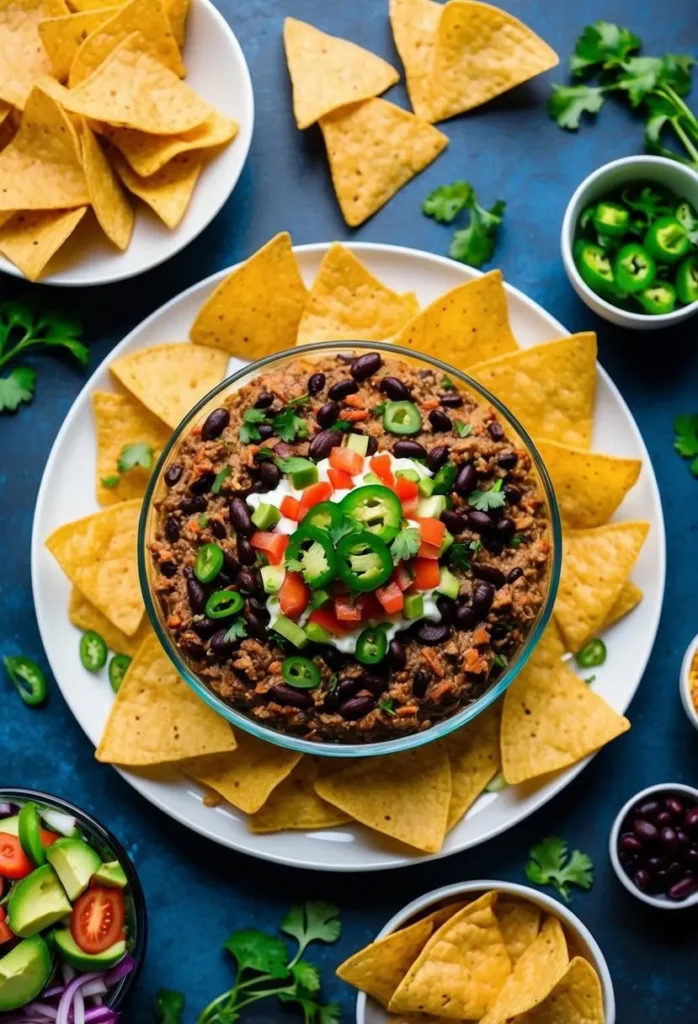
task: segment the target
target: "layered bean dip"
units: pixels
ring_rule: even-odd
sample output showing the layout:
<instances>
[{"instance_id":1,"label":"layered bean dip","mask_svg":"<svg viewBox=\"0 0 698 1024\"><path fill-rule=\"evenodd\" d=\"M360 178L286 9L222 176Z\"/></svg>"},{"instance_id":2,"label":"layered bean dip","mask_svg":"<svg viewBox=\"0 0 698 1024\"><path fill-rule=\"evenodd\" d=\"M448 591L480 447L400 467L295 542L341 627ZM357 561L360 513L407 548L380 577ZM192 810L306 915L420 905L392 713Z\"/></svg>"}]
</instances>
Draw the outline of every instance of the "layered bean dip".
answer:
<instances>
[{"instance_id":1,"label":"layered bean dip","mask_svg":"<svg viewBox=\"0 0 698 1024\"><path fill-rule=\"evenodd\" d=\"M546 503L529 455L507 431L491 406L481 403L437 369L371 352L289 360L227 395L174 449L155 502L154 531L150 541L153 588L171 638L192 671L221 699L266 726L312 740L343 743L376 741L424 730L473 702L500 676L523 643L546 598L551 552Z\"/></svg>"}]
</instances>

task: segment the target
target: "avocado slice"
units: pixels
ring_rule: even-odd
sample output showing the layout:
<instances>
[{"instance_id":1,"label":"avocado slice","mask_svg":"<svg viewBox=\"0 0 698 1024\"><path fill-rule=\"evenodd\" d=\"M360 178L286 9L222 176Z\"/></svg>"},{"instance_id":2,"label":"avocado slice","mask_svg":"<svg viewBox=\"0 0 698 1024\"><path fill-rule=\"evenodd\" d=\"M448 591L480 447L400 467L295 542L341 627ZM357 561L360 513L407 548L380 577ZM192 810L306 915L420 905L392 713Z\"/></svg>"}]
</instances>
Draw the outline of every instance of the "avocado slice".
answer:
<instances>
[{"instance_id":1,"label":"avocado slice","mask_svg":"<svg viewBox=\"0 0 698 1024\"><path fill-rule=\"evenodd\" d=\"M128 882L126 875L121 865L118 861L112 861L101 865L94 873L94 881L106 887L119 888L123 889L127 886Z\"/></svg>"},{"instance_id":2,"label":"avocado slice","mask_svg":"<svg viewBox=\"0 0 698 1024\"><path fill-rule=\"evenodd\" d=\"M38 935L21 942L10 952L0 959L0 1011L19 1009L35 999L48 983L53 971L53 961L51 953L44 939Z\"/></svg>"},{"instance_id":3,"label":"avocado slice","mask_svg":"<svg viewBox=\"0 0 698 1024\"><path fill-rule=\"evenodd\" d=\"M108 969L118 963L126 953L126 943L124 939L118 941L102 952L97 954L87 954L76 943L69 928L60 928L51 933L51 937L56 949L65 962L78 971L96 971Z\"/></svg>"},{"instance_id":4,"label":"avocado slice","mask_svg":"<svg viewBox=\"0 0 698 1024\"><path fill-rule=\"evenodd\" d=\"M34 870L30 875L18 882L12 891L8 907L8 923L12 931L20 937L29 938L43 929L52 925L71 912L71 906L55 871L47 864Z\"/></svg>"},{"instance_id":5,"label":"avocado slice","mask_svg":"<svg viewBox=\"0 0 698 1024\"><path fill-rule=\"evenodd\" d=\"M87 844L78 838L66 838L57 839L46 851L46 858L57 874L70 900L74 901L87 889L90 879L101 866L101 860L97 853Z\"/></svg>"},{"instance_id":6,"label":"avocado slice","mask_svg":"<svg viewBox=\"0 0 698 1024\"><path fill-rule=\"evenodd\" d=\"M16 836L19 836L19 815L16 815L0 820L0 832Z\"/></svg>"},{"instance_id":7,"label":"avocado slice","mask_svg":"<svg viewBox=\"0 0 698 1024\"><path fill-rule=\"evenodd\" d=\"M40 866L46 863L46 853L41 840L40 831L41 824L38 809L34 803L29 801L21 808L18 818L20 843L25 854L35 866Z\"/></svg>"}]
</instances>

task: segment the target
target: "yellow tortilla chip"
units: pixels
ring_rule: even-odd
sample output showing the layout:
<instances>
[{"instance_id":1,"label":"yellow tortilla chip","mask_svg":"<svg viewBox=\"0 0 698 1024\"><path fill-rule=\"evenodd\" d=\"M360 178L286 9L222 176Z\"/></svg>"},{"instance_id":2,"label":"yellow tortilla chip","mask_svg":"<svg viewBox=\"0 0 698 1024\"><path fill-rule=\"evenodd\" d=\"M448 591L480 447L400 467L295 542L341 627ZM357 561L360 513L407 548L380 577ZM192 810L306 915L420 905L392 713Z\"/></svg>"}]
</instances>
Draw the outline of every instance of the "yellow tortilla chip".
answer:
<instances>
[{"instance_id":1,"label":"yellow tortilla chip","mask_svg":"<svg viewBox=\"0 0 698 1024\"><path fill-rule=\"evenodd\" d=\"M339 243L333 243L323 259L307 300L298 329L297 344L301 345L315 342L350 339L355 340L377 341L389 338L419 311L419 305L414 293L398 294L387 287L370 273L357 257Z\"/></svg>"},{"instance_id":2,"label":"yellow tortilla chip","mask_svg":"<svg viewBox=\"0 0 698 1024\"><path fill-rule=\"evenodd\" d=\"M109 649L117 653L133 657L150 630L148 618L143 614L139 627L132 636L128 636L112 624L80 591L77 587L73 586L70 597L69 610L69 617L72 624L84 631L92 630L101 635Z\"/></svg>"},{"instance_id":3,"label":"yellow tortilla chip","mask_svg":"<svg viewBox=\"0 0 698 1024\"><path fill-rule=\"evenodd\" d=\"M257 359L293 346L307 294L293 250L290 235L283 231L273 238L221 282L203 305L190 330L190 337L196 345L210 346L247 359Z\"/></svg>"},{"instance_id":4,"label":"yellow tortilla chip","mask_svg":"<svg viewBox=\"0 0 698 1024\"><path fill-rule=\"evenodd\" d=\"M541 911L539 907L532 903L500 898L497 902L495 911L502 936L513 966L517 963L521 956L537 937L540 929Z\"/></svg>"},{"instance_id":5,"label":"yellow tortilla chip","mask_svg":"<svg viewBox=\"0 0 698 1024\"><path fill-rule=\"evenodd\" d=\"M17 125L15 121L14 108L0 100L0 152L11 142L15 135L17 130Z\"/></svg>"},{"instance_id":6,"label":"yellow tortilla chip","mask_svg":"<svg viewBox=\"0 0 698 1024\"><path fill-rule=\"evenodd\" d=\"M286 779L301 759L302 754L262 741L241 730L236 734L236 751L181 762L178 767L186 774L218 793L234 806L248 814L256 813L265 803L274 789Z\"/></svg>"},{"instance_id":7,"label":"yellow tortilla chip","mask_svg":"<svg viewBox=\"0 0 698 1024\"><path fill-rule=\"evenodd\" d=\"M119 6L106 6L89 11L45 19L38 24L38 31L42 42L51 60L54 75L61 82L67 81L75 57L80 47L90 34L112 16Z\"/></svg>"},{"instance_id":8,"label":"yellow tortilla chip","mask_svg":"<svg viewBox=\"0 0 698 1024\"><path fill-rule=\"evenodd\" d=\"M179 676L154 634L150 633L139 648L125 675L116 697L95 755L97 760L106 763L133 766L148 766L174 762L187 757L235 750L235 739L230 725L193 692Z\"/></svg>"},{"instance_id":9,"label":"yellow tortilla chip","mask_svg":"<svg viewBox=\"0 0 698 1024\"><path fill-rule=\"evenodd\" d=\"M443 8L439 22L431 77L431 120L437 121L454 116L475 107L559 64L558 55L535 33L515 17L502 9L474 0L451 0Z\"/></svg>"},{"instance_id":10,"label":"yellow tortilla chip","mask_svg":"<svg viewBox=\"0 0 698 1024\"><path fill-rule=\"evenodd\" d=\"M499 732L501 709L499 703L487 709L475 719L462 728L450 734L441 741L449 757L452 787L447 826L447 832L461 820L489 782L500 769Z\"/></svg>"},{"instance_id":11,"label":"yellow tortilla chip","mask_svg":"<svg viewBox=\"0 0 698 1024\"><path fill-rule=\"evenodd\" d=\"M598 975L589 962L581 957L575 957L570 963L565 973L547 998L534 1009L517 1020L517 1024L604 1024L603 992Z\"/></svg>"},{"instance_id":12,"label":"yellow tortilla chip","mask_svg":"<svg viewBox=\"0 0 698 1024\"><path fill-rule=\"evenodd\" d=\"M396 70L380 57L351 42L322 32L311 25L288 16L284 22L284 42L293 91L294 113L298 129L305 129L330 112L340 107L379 95L399 80L399 76Z\"/></svg>"},{"instance_id":13,"label":"yellow tortilla chip","mask_svg":"<svg viewBox=\"0 0 698 1024\"><path fill-rule=\"evenodd\" d=\"M171 229L177 228L188 207L202 167L203 158L200 152L184 152L175 157L160 170L146 178L138 176L118 151L113 149L110 154L112 164L127 189L148 204L162 221Z\"/></svg>"},{"instance_id":14,"label":"yellow tortilla chip","mask_svg":"<svg viewBox=\"0 0 698 1024\"><path fill-rule=\"evenodd\" d=\"M141 403L174 430L186 413L225 376L228 360L226 354L183 343L173 343L140 350L116 360L110 364L110 371Z\"/></svg>"},{"instance_id":15,"label":"yellow tortilla chip","mask_svg":"<svg viewBox=\"0 0 698 1024\"><path fill-rule=\"evenodd\" d=\"M643 591L631 581L627 581L623 586L619 596L605 619L602 627L604 630L609 628L621 619L637 606L644 596Z\"/></svg>"},{"instance_id":16,"label":"yellow tortilla chip","mask_svg":"<svg viewBox=\"0 0 698 1024\"><path fill-rule=\"evenodd\" d=\"M127 248L131 238L135 221L134 211L126 195L107 160L96 137L87 124L83 121L82 141L83 167L91 204L98 222L111 242L123 251Z\"/></svg>"},{"instance_id":17,"label":"yellow tortilla chip","mask_svg":"<svg viewBox=\"0 0 698 1024\"><path fill-rule=\"evenodd\" d=\"M439 23L444 6L431 0L390 0L390 18L395 44L405 69L407 89L414 113L425 120L431 120L431 90L433 61Z\"/></svg>"},{"instance_id":18,"label":"yellow tortilla chip","mask_svg":"<svg viewBox=\"0 0 698 1024\"><path fill-rule=\"evenodd\" d=\"M0 154L0 211L19 210L62 210L87 204L89 197L81 162L79 140L70 119L54 100L36 87L28 98L19 128L13 140Z\"/></svg>"},{"instance_id":19,"label":"yellow tortilla chip","mask_svg":"<svg viewBox=\"0 0 698 1024\"><path fill-rule=\"evenodd\" d=\"M562 517L566 524L578 530L602 525L608 521L638 479L642 465L640 459L624 458L592 452L559 444L553 441L541 439L536 445L551 478Z\"/></svg>"},{"instance_id":20,"label":"yellow tortilla chip","mask_svg":"<svg viewBox=\"0 0 698 1024\"><path fill-rule=\"evenodd\" d=\"M596 381L596 335L591 332L585 332L491 359L470 368L469 373L504 403L532 435L587 449L591 440Z\"/></svg>"},{"instance_id":21,"label":"yellow tortilla chip","mask_svg":"<svg viewBox=\"0 0 698 1024\"><path fill-rule=\"evenodd\" d=\"M70 210L29 211L13 214L0 214L0 252L23 272L26 278L31 281L37 281L53 256L70 236L86 213L87 206Z\"/></svg>"},{"instance_id":22,"label":"yellow tortilla chip","mask_svg":"<svg viewBox=\"0 0 698 1024\"><path fill-rule=\"evenodd\" d=\"M137 562L137 533L141 504L141 500L130 500L59 527L46 539L46 545L72 583L116 626L129 636L133 635L139 627L144 609L138 577Z\"/></svg>"},{"instance_id":23,"label":"yellow tortilla chip","mask_svg":"<svg viewBox=\"0 0 698 1024\"><path fill-rule=\"evenodd\" d=\"M320 121L329 160L334 189L345 220L351 226L357 226L373 215L402 187L436 158L448 143L448 137L432 126L399 107L380 99L371 99L344 107L324 116Z\"/></svg>"},{"instance_id":24,"label":"yellow tortilla chip","mask_svg":"<svg viewBox=\"0 0 698 1024\"><path fill-rule=\"evenodd\" d=\"M68 0L68 5L72 12L81 13L91 11L102 8L105 6L104 0Z\"/></svg>"},{"instance_id":25,"label":"yellow tortilla chip","mask_svg":"<svg viewBox=\"0 0 698 1024\"><path fill-rule=\"evenodd\" d=\"M440 296L410 322L392 339L395 344L444 358L457 367L464 369L481 362L486 355L498 356L517 351L518 346L510 327L506 295L500 270L494 270L476 279L457 286Z\"/></svg>"},{"instance_id":26,"label":"yellow tortilla chip","mask_svg":"<svg viewBox=\"0 0 698 1024\"><path fill-rule=\"evenodd\" d=\"M389 1002L407 972L433 932L433 924L426 919L422 919L409 926L378 940L355 954L339 966L336 973L342 980L367 993L387 1008Z\"/></svg>"},{"instance_id":27,"label":"yellow tortilla chip","mask_svg":"<svg viewBox=\"0 0 698 1024\"><path fill-rule=\"evenodd\" d=\"M134 32L110 53L99 67L75 88L69 90L52 79L42 78L41 85L68 111L88 118L133 128L154 134L168 135L188 131L204 122L211 114L211 108L173 72L143 50L141 33Z\"/></svg>"},{"instance_id":28,"label":"yellow tortilla chip","mask_svg":"<svg viewBox=\"0 0 698 1024\"><path fill-rule=\"evenodd\" d=\"M192 150L207 149L220 146L232 140L237 134L239 126L235 121L213 111L209 118L200 125L190 131L170 136L154 136L132 129L116 127L104 124L99 126L99 131L120 151L136 174L146 178L160 170L177 155Z\"/></svg>"},{"instance_id":29,"label":"yellow tortilla chip","mask_svg":"<svg viewBox=\"0 0 698 1024\"><path fill-rule=\"evenodd\" d=\"M362 759L316 782L316 791L321 797L369 827L426 852L438 852L442 845L446 829L451 793L450 762L443 748L433 745L426 746L392 755Z\"/></svg>"},{"instance_id":30,"label":"yellow tortilla chip","mask_svg":"<svg viewBox=\"0 0 698 1024\"><path fill-rule=\"evenodd\" d=\"M37 80L43 75L52 73L52 64L39 35L38 25L43 19L69 15L69 10L64 0L0 0L0 99L21 110Z\"/></svg>"},{"instance_id":31,"label":"yellow tortilla chip","mask_svg":"<svg viewBox=\"0 0 698 1024\"><path fill-rule=\"evenodd\" d=\"M530 1010L544 1000L564 975L569 962L567 946L562 926L557 918L549 916L545 921L538 936L519 959L488 1011L482 1018L481 1024L504 1024L512 1018Z\"/></svg>"},{"instance_id":32,"label":"yellow tortilla chip","mask_svg":"<svg viewBox=\"0 0 698 1024\"><path fill-rule=\"evenodd\" d=\"M444 924L429 940L399 986L389 1004L390 1012L430 1013L453 1019L480 1019L511 973L511 964L494 911L497 893L489 892L468 905Z\"/></svg>"},{"instance_id":33,"label":"yellow tortilla chip","mask_svg":"<svg viewBox=\"0 0 698 1024\"><path fill-rule=\"evenodd\" d=\"M575 653L598 632L620 595L640 552L649 529L649 523L642 521L630 521L610 524L589 530L569 531L563 535L563 564L554 614L569 649Z\"/></svg>"},{"instance_id":34,"label":"yellow tortilla chip","mask_svg":"<svg viewBox=\"0 0 698 1024\"><path fill-rule=\"evenodd\" d=\"M289 829L304 830L325 829L349 822L351 818L319 797L314 788L323 768L320 758L304 756L289 775L274 789L261 809L249 817L248 825L253 833L268 833Z\"/></svg>"},{"instance_id":35,"label":"yellow tortilla chip","mask_svg":"<svg viewBox=\"0 0 698 1024\"><path fill-rule=\"evenodd\" d=\"M141 466L136 466L123 473L119 473L118 463L125 445L141 443L152 447L153 467L170 435L168 428L163 425L162 421L129 395L97 391L92 393L92 404L96 427L97 446L96 489L97 501L103 505L110 505L126 500L144 497L151 471ZM119 479L115 486L105 485L102 481L106 479L110 484L115 477Z\"/></svg>"},{"instance_id":36,"label":"yellow tortilla chip","mask_svg":"<svg viewBox=\"0 0 698 1024\"><path fill-rule=\"evenodd\" d=\"M165 0L165 7L170 24L176 41L179 47L184 46L186 35L186 26L190 5L190 0Z\"/></svg>"}]
</instances>

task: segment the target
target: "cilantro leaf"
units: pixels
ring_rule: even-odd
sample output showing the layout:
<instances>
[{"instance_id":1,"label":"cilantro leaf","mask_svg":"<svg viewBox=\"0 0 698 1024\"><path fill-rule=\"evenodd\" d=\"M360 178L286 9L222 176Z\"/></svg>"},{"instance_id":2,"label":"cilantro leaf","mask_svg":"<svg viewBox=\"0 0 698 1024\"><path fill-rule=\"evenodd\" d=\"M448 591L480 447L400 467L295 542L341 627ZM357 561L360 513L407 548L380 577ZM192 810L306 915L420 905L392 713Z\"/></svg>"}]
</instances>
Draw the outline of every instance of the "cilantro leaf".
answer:
<instances>
[{"instance_id":1,"label":"cilantro leaf","mask_svg":"<svg viewBox=\"0 0 698 1024\"><path fill-rule=\"evenodd\" d=\"M318 1007L318 1017L317 1024L339 1024L341 1017L341 1011L338 1005L334 1004L329 1004L327 1005Z\"/></svg>"},{"instance_id":2,"label":"cilantro leaf","mask_svg":"<svg viewBox=\"0 0 698 1024\"><path fill-rule=\"evenodd\" d=\"M442 379L441 385L443 390L455 390L456 386L452 380L449 375L444 375Z\"/></svg>"},{"instance_id":3,"label":"cilantro leaf","mask_svg":"<svg viewBox=\"0 0 698 1024\"><path fill-rule=\"evenodd\" d=\"M382 711L389 716L393 716L395 713L395 703L392 698L389 698L379 701L378 705L378 709Z\"/></svg>"},{"instance_id":4,"label":"cilantro leaf","mask_svg":"<svg viewBox=\"0 0 698 1024\"><path fill-rule=\"evenodd\" d=\"M125 445L117 462L117 468L120 473L126 472L138 466L148 470L152 468L153 460L153 446L142 442L138 442Z\"/></svg>"},{"instance_id":5,"label":"cilantro leaf","mask_svg":"<svg viewBox=\"0 0 698 1024\"><path fill-rule=\"evenodd\" d=\"M257 426L260 423L266 421L266 415L265 411L261 409L252 408L246 410L243 415L243 423L240 428L239 432L240 440L244 443L250 443L251 441L260 440L261 436Z\"/></svg>"},{"instance_id":6,"label":"cilantro leaf","mask_svg":"<svg viewBox=\"0 0 698 1024\"><path fill-rule=\"evenodd\" d=\"M296 939L299 945L299 952L295 962L299 959L306 947L313 941L321 941L327 943L334 943L339 937L342 929L338 918L339 910L335 905L324 901L315 901L293 906L281 923L280 927L282 931Z\"/></svg>"},{"instance_id":7,"label":"cilantro leaf","mask_svg":"<svg viewBox=\"0 0 698 1024\"><path fill-rule=\"evenodd\" d=\"M226 479L231 475L232 471L231 467L226 465L218 472L212 485L211 488L212 493L219 494L222 486Z\"/></svg>"},{"instance_id":8,"label":"cilantro leaf","mask_svg":"<svg viewBox=\"0 0 698 1024\"><path fill-rule=\"evenodd\" d=\"M287 407L297 407L307 403L310 397L307 392L303 394L287 401L286 404Z\"/></svg>"},{"instance_id":9,"label":"cilantro leaf","mask_svg":"<svg viewBox=\"0 0 698 1024\"><path fill-rule=\"evenodd\" d=\"M569 885L574 884L586 890L590 889L593 883L593 865L589 856L577 850L573 851L568 860L568 844L560 837L548 837L531 849L529 855L531 859L524 868L527 879L539 885L550 885L557 889L565 902L569 902Z\"/></svg>"},{"instance_id":10,"label":"cilantro leaf","mask_svg":"<svg viewBox=\"0 0 698 1024\"><path fill-rule=\"evenodd\" d=\"M35 370L21 366L11 371L7 376L0 378L0 411L15 411L21 403L28 403L33 400L36 376Z\"/></svg>"},{"instance_id":11,"label":"cilantro leaf","mask_svg":"<svg viewBox=\"0 0 698 1024\"><path fill-rule=\"evenodd\" d=\"M159 989L156 1000L156 1020L157 1024L182 1024L185 1005L185 998L180 992L172 990Z\"/></svg>"},{"instance_id":12,"label":"cilantro leaf","mask_svg":"<svg viewBox=\"0 0 698 1024\"><path fill-rule=\"evenodd\" d=\"M245 622L241 617L235 620L227 631L223 642L231 642L237 639L243 638L247 636L247 627Z\"/></svg>"},{"instance_id":13,"label":"cilantro leaf","mask_svg":"<svg viewBox=\"0 0 698 1024\"><path fill-rule=\"evenodd\" d=\"M237 961L239 971L250 969L258 971L272 978L280 979L288 977L289 969L287 965L288 953L285 943L279 938L271 936L254 929L235 931L223 945Z\"/></svg>"},{"instance_id":14,"label":"cilantro leaf","mask_svg":"<svg viewBox=\"0 0 698 1024\"><path fill-rule=\"evenodd\" d=\"M498 229L503 219L506 204L499 199L488 211L476 203L471 207L470 220L468 227L455 232L449 248L449 256L457 261L479 268L489 261L493 255Z\"/></svg>"},{"instance_id":15,"label":"cilantro leaf","mask_svg":"<svg viewBox=\"0 0 698 1024\"><path fill-rule=\"evenodd\" d=\"M502 482L500 478L489 491L474 490L468 498L468 504L477 510L485 512L497 509L504 506L506 499L502 489Z\"/></svg>"},{"instance_id":16,"label":"cilantro leaf","mask_svg":"<svg viewBox=\"0 0 698 1024\"><path fill-rule=\"evenodd\" d=\"M101 478L101 485L109 489L112 489L117 487L120 481L120 474L114 474Z\"/></svg>"},{"instance_id":17,"label":"cilantro leaf","mask_svg":"<svg viewBox=\"0 0 698 1024\"><path fill-rule=\"evenodd\" d=\"M637 107L656 86L662 71L663 63L662 59L648 56L633 57L623 65L623 72L615 82L615 87L627 92L632 107Z\"/></svg>"},{"instance_id":18,"label":"cilantro leaf","mask_svg":"<svg viewBox=\"0 0 698 1024\"><path fill-rule=\"evenodd\" d=\"M691 473L698 478L698 414L678 415L674 422L675 439L674 444L675 449L681 457L694 460L690 464Z\"/></svg>"},{"instance_id":19,"label":"cilantro leaf","mask_svg":"<svg viewBox=\"0 0 698 1024\"><path fill-rule=\"evenodd\" d=\"M470 570L472 557L468 545L462 542L456 542L450 548L448 552L448 558L449 564L466 572Z\"/></svg>"},{"instance_id":20,"label":"cilantro leaf","mask_svg":"<svg viewBox=\"0 0 698 1024\"><path fill-rule=\"evenodd\" d=\"M550 116L561 128L571 131L576 131L579 127L583 113L597 114L605 101L605 89L601 87L585 85L575 85L569 86L556 84L552 86L552 91L548 104L548 112Z\"/></svg>"},{"instance_id":21,"label":"cilantro leaf","mask_svg":"<svg viewBox=\"0 0 698 1024\"><path fill-rule=\"evenodd\" d=\"M651 220L671 213L672 209L668 204L665 197L650 186L644 186L639 193L630 188L626 188L622 194L623 202L632 210L646 215L647 219Z\"/></svg>"},{"instance_id":22,"label":"cilantro leaf","mask_svg":"<svg viewBox=\"0 0 698 1024\"><path fill-rule=\"evenodd\" d=\"M272 422L274 433L286 442L290 442L296 439L305 439L308 435L308 428L305 420L295 415L292 407L287 406L282 412L276 415Z\"/></svg>"},{"instance_id":23,"label":"cilantro leaf","mask_svg":"<svg viewBox=\"0 0 698 1024\"><path fill-rule=\"evenodd\" d=\"M44 315L39 317L29 308L17 302L0 302L0 368L32 348L66 348L83 366L87 363L89 355L88 349L79 339L80 325L74 320L55 315ZM0 379L0 411L6 410L15 411L20 403L32 401L36 372L26 367L18 367L6 377Z\"/></svg>"},{"instance_id":24,"label":"cilantro leaf","mask_svg":"<svg viewBox=\"0 0 698 1024\"><path fill-rule=\"evenodd\" d=\"M474 193L471 185L465 181L457 181L450 184L437 187L422 203L422 212L426 215L432 217L439 223L451 223L458 214L467 207L471 206L474 201Z\"/></svg>"},{"instance_id":25,"label":"cilantro leaf","mask_svg":"<svg viewBox=\"0 0 698 1024\"><path fill-rule=\"evenodd\" d=\"M609 69L627 60L631 53L639 49L641 45L640 39L629 30L609 22L598 21L593 24L586 26L577 42L574 53L570 60L570 69L573 77L580 77L597 68Z\"/></svg>"},{"instance_id":26,"label":"cilantro leaf","mask_svg":"<svg viewBox=\"0 0 698 1024\"><path fill-rule=\"evenodd\" d=\"M405 527L394 539L390 548L394 563L397 564L402 560L408 560L416 555L421 545L421 537L420 530L415 527Z\"/></svg>"},{"instance_id":27,"label":"cilantro leaf","mask_svg":"<svg viewBox=\"0 0 698 1024\"><path fill-rule=\"evenodd\" d=\"M383 415L387 406L387 402L383 401L374 406L369 411L374 415L378 417Z\"/></svg>"},{"instance_id":28,"label":"cilantro leaf","mask_svg":"<svg viewBox=\"0 0 698 1024\"><path fill-rule=\"evenodd\" d=\"M455 430L459 437L464 438L470 436L473 430L472 425L459 420L455 420L454 423Z\"/></svg>"},{"instance_id":29,"label":"cilantro leaf","mask_svg":"<svg viewBox=\"0 0 698 1024\"><path fill-rule=\"evenodd\" d=\"M314 993L318 991L320 987L320 975L318 969L313 965L303 960L298 960L291 969L291 972L298 985L302 987L307 993Z\"/></svg>"}]
</instances>

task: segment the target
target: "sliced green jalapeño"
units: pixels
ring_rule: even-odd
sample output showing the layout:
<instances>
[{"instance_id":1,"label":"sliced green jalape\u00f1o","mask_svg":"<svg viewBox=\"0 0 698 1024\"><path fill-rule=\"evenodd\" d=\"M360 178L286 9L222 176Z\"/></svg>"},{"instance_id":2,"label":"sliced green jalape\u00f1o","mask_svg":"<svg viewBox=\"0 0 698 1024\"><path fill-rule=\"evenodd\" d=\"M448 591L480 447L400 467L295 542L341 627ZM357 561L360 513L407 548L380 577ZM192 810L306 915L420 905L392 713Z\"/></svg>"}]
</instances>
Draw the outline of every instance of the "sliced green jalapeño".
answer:
<instances>
[{"instance_id":1,"label":"sliced green jalape\u00f1o","mask_svg":"<svg viewBox=\"0 0 698 1024\"><path fill-rule=\"evenodd\" d=\"M627 294L634 294L650 287L656 277L656 263L648 251L637 243L629 243L621 248L614 260L613 271L615 282L620 291Z\"/></svg>"},{"instance_id":2,"label":"sliced green jalape\u00f1o","mask_svg":"<svg viewBox=\"0 0 698 1024\"><path fill-rule=\"evenodd\" d=\"M698 254L693 254L682 261L677 270L676 279L676 285L678 296L681 302L688 305L694 302L698 301Z\"/></svg>"},{"instance_id":3,"label":"sliced green jalape\u00f1o","mask_svg":"<svg viewBox=\"0 0 698 1024\"><path fill-rule=\"evenodd\" d=\"M661 315L672 312L675 307L677 295L675 287L667 282L659 282L634 296L639 302L645 313L652 315Z\"/></svg>"},{"instance_id":4,"label":"sliced green jalape\u00f1o","mask_svg":"<svg viewBox=\"0 0 698 1024\"><path fill-rule=\"evenodd\" d=\"M612 291L614 285L613 272L609 258L605 251L599 246L591 242L579 241L574 248L575 263L583 280L593 291L602 295Z\"/></svg>"},{"instance_id":5,"label":"sliced green jalape\u00f1o","mask_svg":"<svg viewBox=\"0 0 698 1024\"><path fill-rule=\"evenodd\" d=\"M358 661L363 664L372 665L379 663L386 656L388 649L388 641L385 630L378 627L369 627L360 634L357 640L355 654Z\"/></svg>"},{"instance_id":6,"label":"sliced green jalape\u00f1o","mask_svg":"<svg viewBox=\"0 0 698 1024\"><path fill-rule=\"evenodd\" d=\"M386 430L394 434L407 435L419 432L422 425L421 415L416 405L409 401L394 401L387 403L384 413L384 426Z\"/></svg>"},{"instance_id":7,"label":"sliced green jalape\u00f1o","mask_svg":"<svg viewBox=\"0 0 698 1024\"><path fill-rule=\"evenodd\" d=\"M685 228L675 217L662 217L655 221L650 228L645 238L645 248L656 261L671 264L676 263L689 253L691 249L691 241Z\"/></svg>"},{"instance_id":8,"label":"sliced green jalape\u00f1o","mask_svg":"<svg viewBox=\"0 0 698 1024\"><path fill-rule=\"evenodd\" d=\"M597 206L592 217L594 226L599 234L614 237L621 237L626 234L629 228L630 215L628 209L620 204L610 201L602 201Z\"/></svg>"},{"instance_id":9,"label":"sliced green jalape\u00f1o","mask_svg":"<svg viewBox=\"0 0 698 1024\"><path fill-rule=\"evenodd\" d=\"M354 534L350 534L341 539L337 546L337 572L340 578L351 590L365 592L375 590L389 580L393 571L392 557L386 544L376 535L365 531Z\"/></svg>"},{"instance_id":10,"label":"sliced green jalape\u00f1o","mask_svg":"<svg viewBox=\"0 0 698 1024\"><path fill-rule=\"evenodd\" d=\"M288 657L283 661L281 669L282 675L286 683L293 687L301 689L314 689L321 683L321 674L314 662L307 658L293 655Z\"/></svg>"},{"instance_id":11,"label":"sliced green jalape\u00f1o","mask_svg":"<svg viewBox=\"0 0 698 1024\"><path fill-rule=\"evenodd\" d=\"M394 491L381 484L373 484L353 489L340 503L341 513L358 526L375 535L388 544L400 531L403 512L400 500Z\"/></svg>"},{"instance_id":12,"label":"sliced green jalape\u00f1o","mask_svg":"<svg viewBox=\"0 0 698 1024\"><path fill-rule=\"evenodd\" d=\"M302 573L304 581L312 588L323 588L334 579L336 572L336 557L332 540L327 533L315 526L304 524L291 536L285 557L287 567Z\"/></svg>"}]
</instances>

